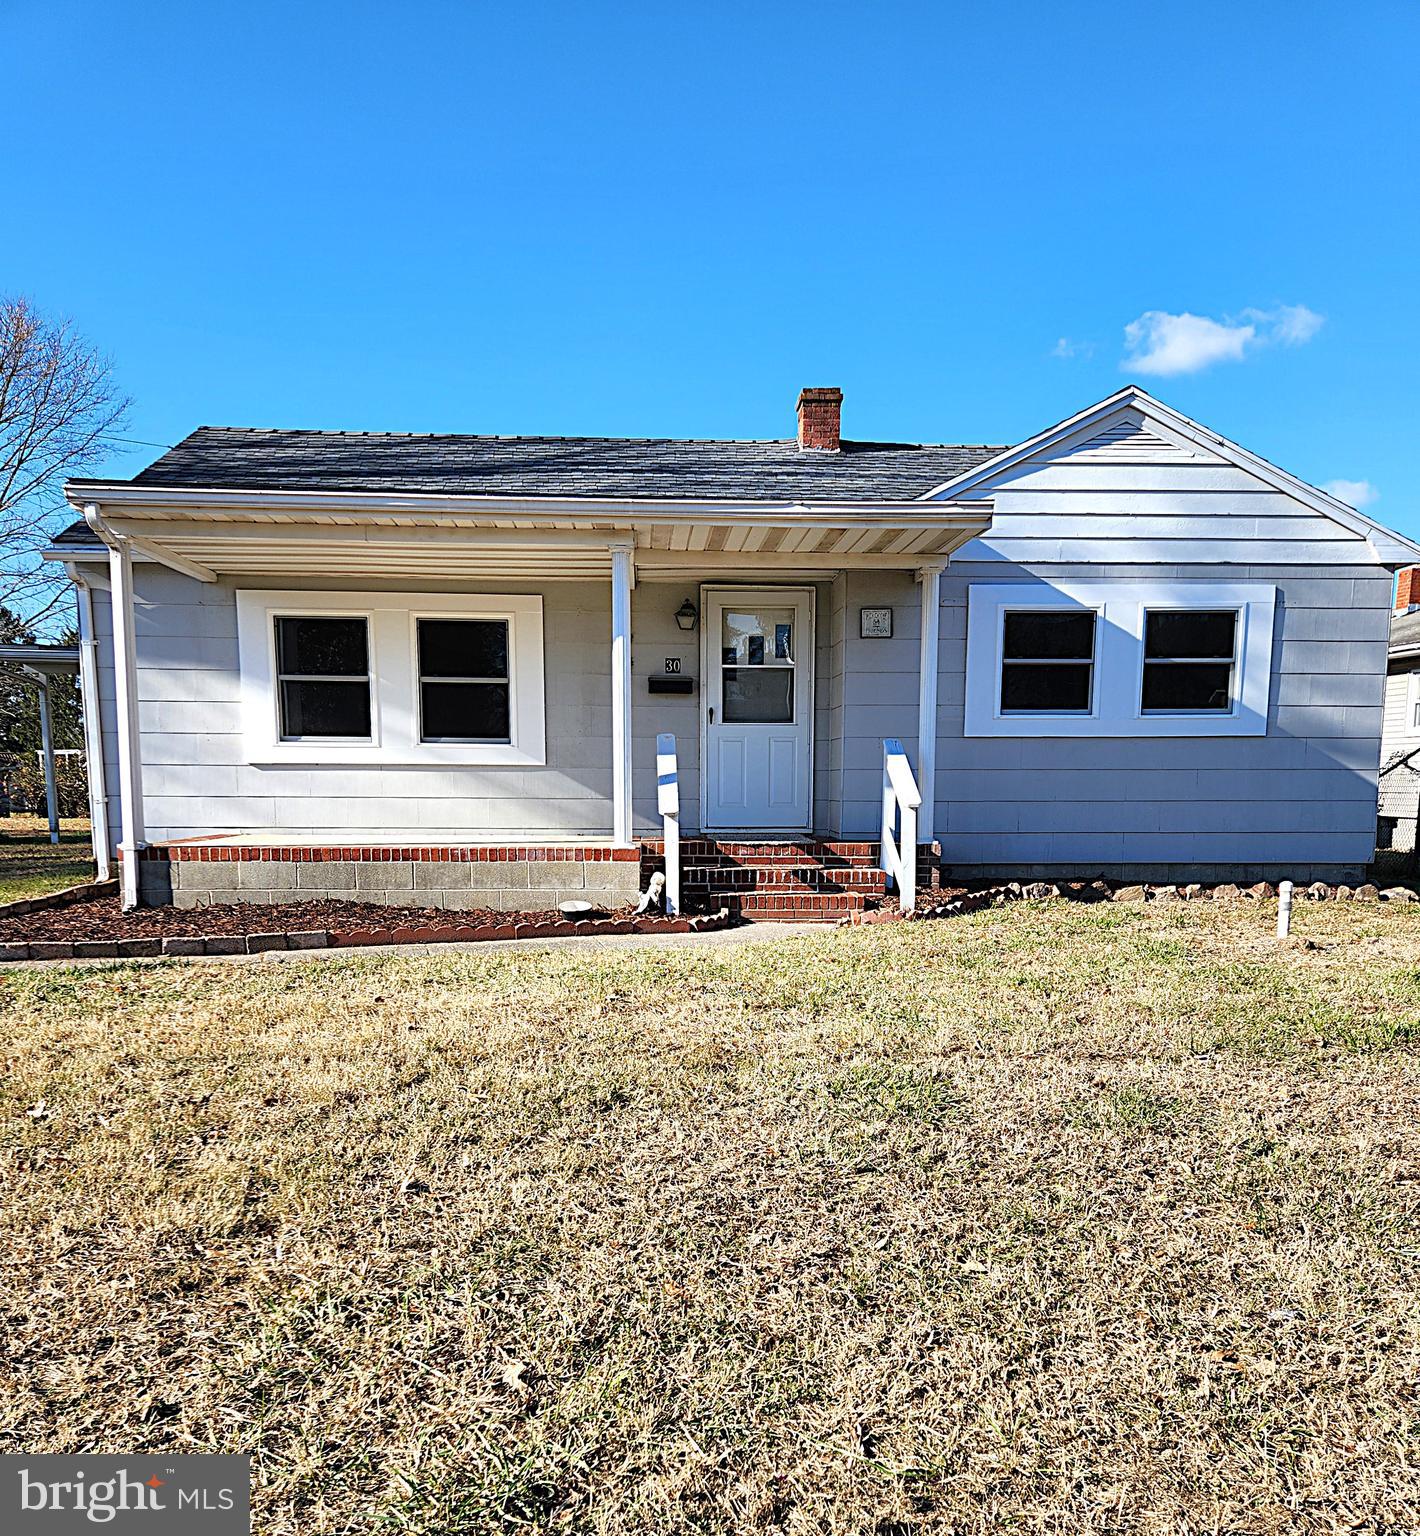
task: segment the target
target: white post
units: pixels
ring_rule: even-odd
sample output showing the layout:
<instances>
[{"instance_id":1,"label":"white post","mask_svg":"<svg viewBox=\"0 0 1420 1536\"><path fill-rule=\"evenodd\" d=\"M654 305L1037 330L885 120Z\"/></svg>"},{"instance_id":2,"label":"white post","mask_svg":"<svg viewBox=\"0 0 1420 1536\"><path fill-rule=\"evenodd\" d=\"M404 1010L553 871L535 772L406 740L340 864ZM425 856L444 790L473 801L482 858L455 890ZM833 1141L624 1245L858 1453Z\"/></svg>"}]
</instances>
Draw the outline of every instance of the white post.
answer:
<instances>
[{"instance_id":1,"label":"white post","mask_svg":"<svg viewBox=\"0 0 1420 1536\"><path fill-rule=\"evenodd\" d=\"M668 915L679 915L681 906L680 889L679 807L678 767L674 734L664 733L657 736L657 783L658 807L663 819L663 831L666 881L665 892L665 909Z\"/></svg>"},{"instance_id":2,"label":"white post","mask_svg":"<svg viewBox=\"0 0 1420 1536\"><path fill-rule=\"evenodd\" d=\"M613 839L616 844L627 847L631 841L632 805L631 778L631 609L632 551L627 545L611 548L612 580L612 644L611 651L612 695Z\"/></svg>"},{"instance_id":3,"label":"white post","mask_svg":"<svg viewBox=\"0 0 1420 1536\"><path fill-rule=\"evenodd\" d=\"M880 867L888 878L888 888L892 888L892 884L896 878L896 869L892 857L893 840L896 834L896 801L888 766L887 753L888 744L884 741L884 752L882 786L882 806L880 840Z\"/></svg>"},{"instance_id":4,"label":"white post","mask_svg":"<svg viewBox=\"0 0 1420 1536\"><path fill-rule=\"evenodd\" d=\"M1287 938L1289 934L1294 887L1293 882L1289 880L1283 880L1279 886L1279 900L1277 924L1277 936L1279 940Z\"/></svg>"},{"instance_id":5,"label":"white post","mask_svg":"<svg viewBox=\"0 0 1420 1536\"><path fill-rule=\"evenodd\" d=\"M80 655L80 682L91 827L91 837L97 880L103 881L111 878L112 866L109 840L103 744L98 685L98 663L92 591L86 582L76 577Z\"/></svg>"},{"instance_id":6,"label":"white post","mask_svg":"<svg viewBox=\"0 0 1420 1536\"><path fill-rule=\"evenodd\" d=\"M919 711L918 726L918 783L922 799L918 815L917 836L924 842L932 842L936 836L935 827L936 768L940 618L940 578L943 568L940 564L922 566L918 572L920 607Z\"/></svg>"},{"instance_id":7,"label":"white post","mask_svg":"<svg viewBox=\"0 0 1420 1536\"><path fill-rule=\"evenodd\" d=\"M145 840L136 680L136 651L132 562L128 546L120 542L109 549L114 661L117 712L119 784L121 815L121 862L122 906L126 911L139 905L138 857Z\"/></svg>"},{"instance_id":8,"label":"white post","mask_svg":"<svg viewBox=\"0 0 1420 1536\"><path fill-rule=\"evenodd\" d=\"M50 842L56 845L59 841L59 812L52 730L51 707L48 677L41 674L38 685L38 698L44 779Z\"/></svg>"}]
</instances>

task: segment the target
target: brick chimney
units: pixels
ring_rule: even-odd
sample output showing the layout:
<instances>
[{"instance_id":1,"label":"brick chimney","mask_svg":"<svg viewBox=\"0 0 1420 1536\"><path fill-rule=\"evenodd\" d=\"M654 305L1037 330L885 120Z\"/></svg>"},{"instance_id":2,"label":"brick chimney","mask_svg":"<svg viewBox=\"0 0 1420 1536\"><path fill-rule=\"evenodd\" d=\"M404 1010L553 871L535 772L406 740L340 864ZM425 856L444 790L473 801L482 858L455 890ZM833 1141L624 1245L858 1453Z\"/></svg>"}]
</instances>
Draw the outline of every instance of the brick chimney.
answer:
<instances>
[{"instance_id":1,"label":"brick chimney","mask_svg":"<svg viewBox=\"0 0 1420 1536\"><path fill-rule=\"evenodd\" d=\"M798 427L797 438L799 450L840 451L840 420L843 391L837 387L803 388L798 398L797 407Z\"/></svg>"},{"instance_id":2,"label":"brick chimney","mask_svg":"<svg viewBox=\"0 0 1420 1536\"><path fill-rule=\"evenodd\" d=\"M1401 569L1397 574L1394 609L1398 612L1404 612L1420 604L1420 565Z\"/></svg>"}]
</instances>

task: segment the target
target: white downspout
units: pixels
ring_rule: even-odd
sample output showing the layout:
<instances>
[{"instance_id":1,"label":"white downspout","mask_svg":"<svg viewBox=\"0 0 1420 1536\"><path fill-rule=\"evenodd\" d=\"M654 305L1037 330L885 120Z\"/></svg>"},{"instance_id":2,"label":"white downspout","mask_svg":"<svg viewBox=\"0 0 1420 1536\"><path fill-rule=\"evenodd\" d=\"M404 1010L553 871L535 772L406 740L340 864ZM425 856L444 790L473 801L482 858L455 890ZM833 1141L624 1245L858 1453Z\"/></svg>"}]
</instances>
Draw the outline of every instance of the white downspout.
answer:
<instances>
[{"instance_id":1,"label":"white downspout","mask_svg":"<svg viewBox=\"0 0 1420 1536\"><path fill-rule=\"evenodd\" d=\"M85 521L109 550L110 584L113 632L121 822L120 861L121 898L124 911L139 905L139 857L145 841L136 673L136 647L132 555L128 541L107 525L97 504L89 503L84 506Z\"/></svg>"},{"instance_id":2,"label":"white downspout","mask_svg":"<svg viewBox=\"0 0 1420 1536\"><path fill-rule=\"evenodd\" d=\"M917 836L924 844L935 840L936 758L938 730L938 690L940 623L940 578L945 566L943 562L921 566L918 572L920 608L919 706L918 733L918 782L922 799L917 822Z\"/></svg>"},{"instance_id":3,"label":"white downspout","mask_svg":"<svg viewBox=\"0 0 1420 1536\"><path fill-rule=\"evenodd\" d=\"M613 841L619 846L631 845L632 809L631 737L632 725L631 593L634 578L632 550L629 545L612 545L611 550L612 594L612 640L611 653Z\"/></svg>"},{"instance_id":4,"label":"white downspout","mask_svg":"<svg viewBox=\"0 0 1420 1536\"><path fill-rule=\"evenodd\" d=\"M101 882L112 878L112 860L109 836L107 794L98 680L99 665L92 589L85 575L74 561L65 567L77 588L81 705L84 728L92 843L97 879Z\"/></svg>"}]
</instances>

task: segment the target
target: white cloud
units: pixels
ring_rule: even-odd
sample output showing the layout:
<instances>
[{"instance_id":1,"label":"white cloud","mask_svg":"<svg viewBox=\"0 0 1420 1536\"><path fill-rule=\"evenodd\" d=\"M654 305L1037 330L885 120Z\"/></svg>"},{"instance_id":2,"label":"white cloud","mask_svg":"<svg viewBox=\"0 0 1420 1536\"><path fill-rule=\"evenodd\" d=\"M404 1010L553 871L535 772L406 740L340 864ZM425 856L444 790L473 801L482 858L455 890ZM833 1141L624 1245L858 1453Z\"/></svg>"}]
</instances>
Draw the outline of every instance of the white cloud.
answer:
<instances>
[{"instance_id":1,"label":"white cloud","mask_svg":"<svg viewBox=\"0 0 1420 1536\"><path fill-rule=\"evenodd\" d=\"M1286 346L1301 345L1314 337L1323 325L1324 317L1303 305L1287 306L1283 305L1270 312L1262 311L1247 311L1247 317L1271 327L1269 339Z\"/></svg>"},{"instance_id":2,"label":"white cloud","mask_svg":"<svg viewBox=\"0 0 1420 1536\"><path fill-rule=\"evenodd\" d=\"M1283 305L1270 310L1247 309L1238 317L1219 320L1186 312L1148 311L1124 327L1127 352L1120 366L1127 371L1164 377L1196 372L1220 362L1240 361L1258 347L1270 345L1297 346L1313 338L1324 322L1324 317L1302 305Z\"/></svg>"},{"instance_id":3,"label":"white cloud","mask_svg":"<svg viewBox=\"0 0 1420 1536\"><path fill-rule=\"evenodd\" d=\"M1093 356L1095 348L1092 342L1076 340L1062 335L1051 350L1051 356L1061 359L1070 359L1078 357L1088 358Z\"/></svg>"},{"instance_id":4,"label":"white cloud","mask_svg":"<svg viewBox=\"0 0 1420 1536\"><path fill-rule=\"evenodd\" d=\"M1322 489L1335 498L1356 509L1361 509L1375 502L1379 497L1379 492L1373 484L1366 480L1335 479L1324 483Z\"/></svg>"}]
</instances>

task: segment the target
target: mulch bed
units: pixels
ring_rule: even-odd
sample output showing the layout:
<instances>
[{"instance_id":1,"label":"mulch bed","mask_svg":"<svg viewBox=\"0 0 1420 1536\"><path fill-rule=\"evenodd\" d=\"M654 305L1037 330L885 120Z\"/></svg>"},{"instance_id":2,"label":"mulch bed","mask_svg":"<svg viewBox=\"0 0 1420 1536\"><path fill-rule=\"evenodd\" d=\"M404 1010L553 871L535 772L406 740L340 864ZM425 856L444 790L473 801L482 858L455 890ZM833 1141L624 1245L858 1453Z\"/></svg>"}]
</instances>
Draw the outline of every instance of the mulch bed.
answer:
<instances>
[{"instance_id":1,"label":"mulch bed","mask_svg":"<svg viewBox=\"0 0 1420 1536\"><path fill-rule=\"evenodd\" d=\"M159 952L166 941L175 941L171 953L197 953L200 949L177 948L177 942L190 939L239 940L256 936L272 942L212 945L207 953L287 947L279 936L295 935L289 947L305 948L355 944L427 942L478 938L551 937L575 934L681 932L722 925L726 914L673 918L658 914L635 917L631 906L572 921L553 909L511 912L491 909L447 909L329 900L273 904L231 903L183 909L168 906L122 911L118 898L112 897L71 907L0 915L0 958L17 959L28 945L45 946L45 952L33 958L60 958L48 948L80 946L78 955L98 955L100 945L132 945L117 952L136 955Z\"/></svg>"},{"instance_id":2,"label":"mulch bed","mask_svg":"<svg viewBox=\"0 0 1420 1536\"><path fill-rule=\"evenodd\" d=\"M13 916L0 916L0 941L62 941L200 935L239 935L257 933L414 927L432 925L482 926L494 923L563 920L560 912L545 910L512 914L487 910L448 911L444 909L329 900L277 904L231 903L189 908L147 907L124 913L116 897L77 906Z\"/></svg>"}]
</instances>

